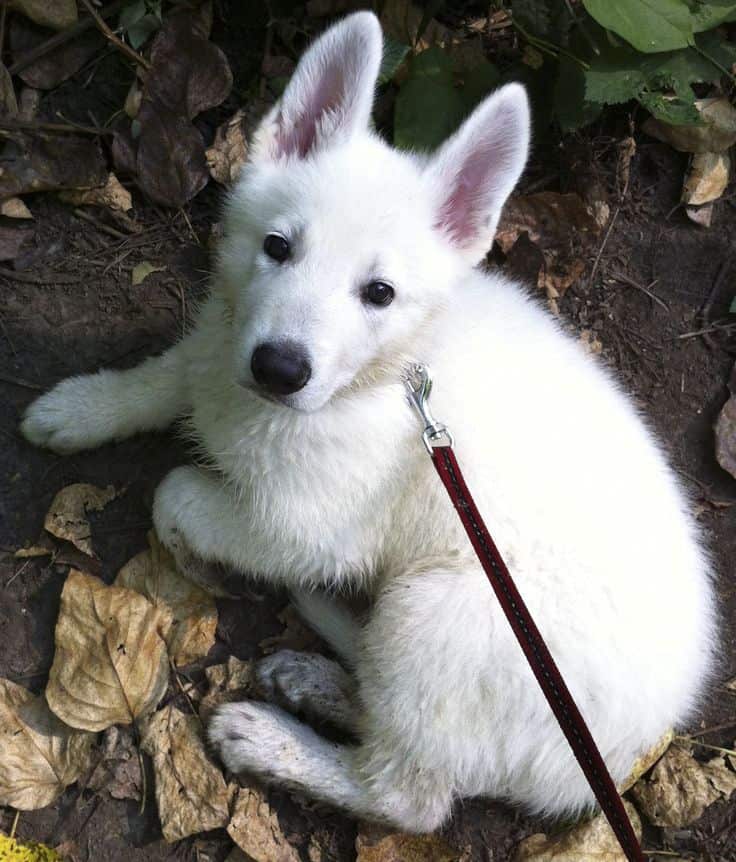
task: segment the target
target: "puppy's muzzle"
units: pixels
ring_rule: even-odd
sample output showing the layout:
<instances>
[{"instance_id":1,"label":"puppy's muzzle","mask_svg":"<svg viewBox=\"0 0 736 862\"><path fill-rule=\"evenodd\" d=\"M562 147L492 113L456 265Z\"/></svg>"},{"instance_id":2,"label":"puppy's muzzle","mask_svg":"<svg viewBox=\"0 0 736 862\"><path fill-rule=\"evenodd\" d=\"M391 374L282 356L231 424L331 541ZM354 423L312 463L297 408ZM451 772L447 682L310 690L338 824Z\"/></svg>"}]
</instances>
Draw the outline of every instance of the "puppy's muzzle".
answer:
<instances>
[{"instance_id":1,"label":"puppy's muzzle","mask_svg":"<svg viewBox=\"0 0 736 862\"><path fill-rule=\"evenodd\" d=\"M289 395L301 390L311 378L312 369L307 352L303 346L293 341L265 342L254 350L251 360L251 371L256 382L273 395Z\"/></svg>"}]
</instances>

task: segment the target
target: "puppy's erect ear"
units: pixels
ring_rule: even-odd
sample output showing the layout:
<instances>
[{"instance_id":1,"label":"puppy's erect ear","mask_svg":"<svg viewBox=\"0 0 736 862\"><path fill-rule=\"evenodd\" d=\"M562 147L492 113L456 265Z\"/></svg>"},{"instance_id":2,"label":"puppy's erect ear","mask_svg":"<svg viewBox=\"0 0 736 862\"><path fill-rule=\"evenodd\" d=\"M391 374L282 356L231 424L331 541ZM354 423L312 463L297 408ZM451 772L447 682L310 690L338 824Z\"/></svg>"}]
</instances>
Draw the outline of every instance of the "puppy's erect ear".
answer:
<instances>
[{"instance_id":1,"label":"puppy's erect ear","mask_svg":"<svg viewBox=\"0 0 736 862\"><path fill-rule=\"evenodd\" d=\"M457 131L446 141L432 158L425 169L432 187L437 190L437 226L455 246L475 262L480 261L490 248L503 205L522 173L528 154L530 127L529 105L524 88L518 84L508 84L483 101Z\"/></svg>"},{"instance_id":2,"label":"puppy's erect ear","mask_svg":"<svg viewBox=\"0 0 736 862\"><path fill-rule=\"evenodd\" d=\"M268 114L255 133L251 148L251 160L277 160L290 157L304 158L327 145L348 139L357 130L368 128L382 52L382 36L378 19L371 12L359 12L348 16L329 29L312 44L301 59L280 100Z\"/></svg>"}]
</instances>

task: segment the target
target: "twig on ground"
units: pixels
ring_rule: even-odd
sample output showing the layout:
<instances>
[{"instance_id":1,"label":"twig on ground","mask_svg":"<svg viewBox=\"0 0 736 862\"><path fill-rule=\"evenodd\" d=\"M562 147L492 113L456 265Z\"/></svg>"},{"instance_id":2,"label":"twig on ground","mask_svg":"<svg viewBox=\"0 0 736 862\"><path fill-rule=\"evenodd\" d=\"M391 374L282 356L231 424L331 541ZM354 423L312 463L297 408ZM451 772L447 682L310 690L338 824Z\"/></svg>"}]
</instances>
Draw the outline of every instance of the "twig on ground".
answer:
<instances>
[{"instance_id":1,"label":"twig on ground","mask_svg":"<svg viewBox=\"0 0 736 862\"><path fill-rule=\"evenodd\" d=\"M667 311L669 312L669 306L661 299L652 292L651 288L658 283L659 279L655 279L646 287L635 281L625 274L617 271L611 272L611 277L617 281L625 284L641 291Z\"/></svg>"},{"instance_id":2,"label":"twig on ground","mask_svg":"<svg viewBox=\"0 0 736 862\"><path fill-rule=\"evenodd\" d=\"M7 384L29 389L36 391L43 391L44 387L25 380L21 378L14 378L0 373L0 382L7 383Z\"/></svg>"},{"instance_id":3,"label":"twig on ground","mask_svg":"<svg viewBox=\"0 0 736 862\"><path fill-rule=\"evenodd\" d=\"M38 285L69 285L82 283L83 279L77 276L66 275L62 273L43 276L11 270L6 267L0 266L0 278L4 277L12 281L23 283Z\"/></svg>"},{"instance_id":4,"label":"twig on ground","mask_svg":"<svg viewBox=\"0 0 736 862\"><path fill-rule=\"evenodd\" d=\"M130 236L106 224L90 214L79 208L75 208L74 213L76 216L98 228L101 231L117 239L124 239Z\"/></svg>"},{"instance_id":5,"label":"twig on ground","mask_svg":"<svg viewBox=\"0 0 736 862\"><path fill-rule=\"evenodd\" d=\"M607 230L595 258L588 281L588 290L592 285L597 273L600 261L604 250L607 244L621 209L621 204L619 204L616 209L612 217Z\"/></svg>"},{"instance_id":6,"label":"twig on ground","mask_svg":"<svg viewBox=\"0 0 736 862\"><path fill-rule=\"evenodd\" d=\"M16 75L42 57L71 40L96 24L93 17L83 17L69 27L56 34L17 59L8 69L10 75ZM103 8L97 13L101 19L110 17L120 11L125 4L126 0L116 0Z\"/></svg>"},{"instance_id":7,"label":"twig on ground","mask_svg":"<svg viewBox=\"0 0 736 862\"><path fill-rule=\"evenodd\" d=\"M145 70L149 70L151 66L150 62L143 57L135 50L120 39L106 23L102 17L89 0L80 0L94 20L95 24L103 35L123 54L136 63L142 66Z\"/></svg>"},{"instance_id":8,"label":"twig on ground","mask_svg":"<svg viewBox=\"0 0 736 862\"><path fill-rule=\"evenodd\" d=\"M731 721L716 725L694 732L689 735L692 738L699 737L707 734L713 732L730 729L736 726L736 721Z\"/></svg>"},{"instance_id":9,"label":"twig on ground","mask_svg":"<svg viewBox=\"0 0 736 862\"><path fill-rule=\"evenodd\" d=\"M723 331L730 331L736 328L736 323L716 323L706 327L678 335L678 340L683 340L703 335L709 333Z\"/></svg>"},{"instance_id":10,"label":"twig on ground","mask_svg":"<svg viewBox=\"0 0 736 862\"><path fill-rule=\"evenodd\" d=\"M59 123L31 120L27 121L4 118L0 122L0 131L9 132L18 131L84 134L98 136L109 136L114 134L113 130L100 127L89 127L70 122Z\"/></svg>"}]
</instances>

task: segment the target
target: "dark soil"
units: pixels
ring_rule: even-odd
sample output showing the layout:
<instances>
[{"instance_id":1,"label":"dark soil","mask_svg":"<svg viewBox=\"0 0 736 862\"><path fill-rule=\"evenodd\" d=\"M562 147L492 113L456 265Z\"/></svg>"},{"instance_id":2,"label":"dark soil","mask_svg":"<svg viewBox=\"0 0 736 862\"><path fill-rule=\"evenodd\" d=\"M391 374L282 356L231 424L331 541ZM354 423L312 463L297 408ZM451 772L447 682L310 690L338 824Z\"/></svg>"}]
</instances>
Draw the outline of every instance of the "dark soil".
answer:
<instances>
[{"instance_id":1,"label":"dark soil","mask_svg":"<svg viewBox=\"0 0 736 862\"><path fill-rule=\"evenodd\" d=\"M135 216L145 231L122 241L83 221L51 195L39 195L29 201L38 226L36 253L25 269L0 268L0 387L3 409L0 419L0 631L0 675L41 692L52 660L54 626L60 594L72 555L16 561L13 551L38 539L53 494L71 482L111 483L126 491L93 519L93 542L99 557L97 571L108 583L125 561L145 546L154 488L166 472L189 456L174 434L149 435L65 459L30 447L16 432L22 411L36 395L68 375L93 371L101 366L127 368L174 342L205 286L208 258L205 246L209 227L216 218L217 193L210 188L198 197L188 212L194 235L181 214L163 214L137 198ZM735 699L721 684L736 675L734 560L736 556L736 482L716 465L712 425L727 396L726 383L735 354L726 332L680 338L702 327L704 306L710 321L722 319L734 294L736 211L728 198L717 204L713 226L707 231L688 222L676 205L686 158L642 136L632 166L631 181L591 285L588 274L599 247L592 248L587 274L560 300L561 313L573 331L589 330L603 343L603 357L638 400L689 488L718 566L723 625L721 663L711 695L692 731L734 722L734 727L702 735L703 742L731 748L736 736ZM223 860L233 845L223 830L168 846L161 838L150 782L146 808L74 786L49 808L21 815L21 835L55 845L64 842L78 860ZM521 836L550 827L493 802L470 801L460 805L446 835L471 860L506 860ZM353 860L356 823L276 790L269 799L278 812L284 832L306 859ZM243 658L258 655L260 642L284 628L275 615L286 603L283 595L254 595L250 600L221 602L217 645L202 665L215 663L232 653ZM722 862L736 858L736 803L713 805L699 823L685 831L648 830L645 846L674 852L686 858ZM533 182L555 165L561 179L547 185L563 189L582 173L613 189L616 160L615 142L589 136L536 152L526 183ZM131 267L144 259L168 268L131 287ZM85 97L104 114L121 100L104 89ZM616 278L622 275L653 292L666 303L666 310L639 289ZM0 831L9 831L14 812L0 808ZM188 673L195 682L203 680L203 665ZM234 49L228 52L235 65L245 64ZM70 86L66 94L71 103L78 91Z\"/></svg>"}]
</instances>

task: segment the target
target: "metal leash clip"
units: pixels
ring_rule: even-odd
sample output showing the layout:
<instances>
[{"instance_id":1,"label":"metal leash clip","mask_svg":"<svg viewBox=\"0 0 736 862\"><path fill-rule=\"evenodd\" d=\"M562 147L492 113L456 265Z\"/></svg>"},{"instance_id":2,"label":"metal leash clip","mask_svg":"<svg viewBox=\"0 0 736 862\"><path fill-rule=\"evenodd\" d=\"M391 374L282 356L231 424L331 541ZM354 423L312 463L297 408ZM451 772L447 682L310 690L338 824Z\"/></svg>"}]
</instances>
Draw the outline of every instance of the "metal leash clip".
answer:
<instances>
[{"instance_id":1,"label":"metal leash clip","mask_svg":"<svg viewBox=\"0 0 736 862\"><path fill-rule=\"evenodd\" d=\"M430 411L428 402L432 387L432 381L429 370L425 365L417 363L408 368L405 378L405 385L409 402L419 415L424 427L422 438L428 452L431 456L435 447L445 446L451 448L454 444L453 437L445 425L435 420Z\"/></svg>"}]
</instances>

